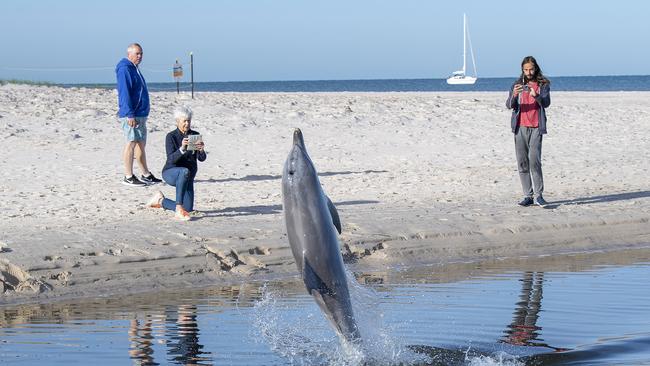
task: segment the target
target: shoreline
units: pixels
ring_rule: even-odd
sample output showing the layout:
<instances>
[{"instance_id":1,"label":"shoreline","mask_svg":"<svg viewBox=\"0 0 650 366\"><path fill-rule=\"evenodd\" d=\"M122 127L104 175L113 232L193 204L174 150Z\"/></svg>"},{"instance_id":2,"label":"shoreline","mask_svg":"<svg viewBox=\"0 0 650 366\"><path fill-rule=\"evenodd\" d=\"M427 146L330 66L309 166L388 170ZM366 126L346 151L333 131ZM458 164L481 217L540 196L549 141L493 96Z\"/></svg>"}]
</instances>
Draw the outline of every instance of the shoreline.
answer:
<instances>
[{"instance_id":1,"label":"shoreline","mask_svg":"<svg viewBox=\"0 0 650 366\"><path fill-rule=\"evenodd\" d=\"M363 272L519 257L565 256L569 253L617 252L650 247L650 189L647 184L650 137L632 133L650 121L650 92L555 92L549 112L549 130L544 147L545 178L550 209L518 207L519 187L504 92L446 92L200 93L195 100L168 92L153 92L147 151L150 168L159 177L163 161L164 136L173 126L170 110L178 103L193 104L196 129L203 133L209 155L197 174L197 215L188 223L175 222L169 212L144 208L144 203L158 189L173 196L171 187L162 185L136 189L119 185L123 139L114 117L116 93L110 90L0 85L0 123L6 127L2 137L9 146L29 146L25 153L2 157L3 170L12 173L0 185L5 220L0 224L0 270L4 278L25 276L21 293L10 291L0 295L0 306L108 296L295 277L297 273L284 232L280 191L281 167L288 152L292 127L302 127L307 148L320 174L321 183L341 214L343 251L352 270Z\"/></svg>"},{"instance_id":2,"label":"shoreline","mask_svg":"<svg viewBox=\"0 0 650 366\"><path fill-rule=\"evenodd\" d=\"M417 230L420 226L440 218L441 214L427 214L428 209L405 208L392 212L377 205L355 214L353 205L340 210L344 231L341 237L342 250L347 268L358 274L422 268L436 266L443 269L464 263L476 264L493 261L515 261L548 258L559 261L571 256L609 253L615 258L619 253L650 250L650 234L647 229L649 216L629 216L621 220L622 212L611 212L583 222L565 220L568 215L562 214L546 226L514 225L500 226L444 224ZM34 267L23 267L34 278L44 279L52 288L41 292L7 293L3 296L1 306L37 303L49 303L79 299L87 299L130 295L155 291L171 291L182 288L196 288L231 285L295 278L298 274L287 241L276 224L282 220L274 214L268 219L261 220L255 217L244 222L257 229L234 228L225 234L222 227L199 230L171 253L153 256L117 254L110 249L103 251L96 250L71 256L70 252L80 248L70 247L51 252L49 261L34 261ZM406 210L424 219L393 221ZM552 210L533 208L532 217L543 217L554 214ZM260 229L279 235L274 239L253 237ZM454 213L459 217L477 212L477 206ZM498 221L512 219L513 211L494 219ZM132 246L141 248L151 244L143 241ZM92 247L107 248L100 243ZM76 261L71 265L70 257L76 257ZM75 242L72 237L65 242Z\"/></svg>"}]
</instances>

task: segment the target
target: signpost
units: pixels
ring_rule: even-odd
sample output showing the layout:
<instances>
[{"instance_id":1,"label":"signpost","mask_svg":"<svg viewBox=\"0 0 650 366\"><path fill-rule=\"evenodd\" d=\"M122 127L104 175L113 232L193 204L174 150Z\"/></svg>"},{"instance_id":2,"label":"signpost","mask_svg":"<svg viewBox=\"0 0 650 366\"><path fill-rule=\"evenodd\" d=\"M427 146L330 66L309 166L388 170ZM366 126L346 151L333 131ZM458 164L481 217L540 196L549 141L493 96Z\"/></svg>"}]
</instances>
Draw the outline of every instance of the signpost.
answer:
<instances>
[{"instance_id":1,"label":"signpost","mask_svg":"<svg viewBox=\"0 0 650 366\"><path fill-rule=\"evenodd\" d=\"M180 80L182 79L183 73L182 65L176 59L176 61L173 67L173 76L176 81L177 87L177 95L180 92L179 87Z\"/></svg>"},{"instance_id":2,"label":"signpost","mask_svg":"<svg viewBox=\"0 0 650 366\"><path fill-rule=\"evenodd\" d=\"M190 62L191 80L191 94L192 100L194 97L194 92L193 73L193 54L194 53L190 52Z\"/></svg>"}]
</instances>

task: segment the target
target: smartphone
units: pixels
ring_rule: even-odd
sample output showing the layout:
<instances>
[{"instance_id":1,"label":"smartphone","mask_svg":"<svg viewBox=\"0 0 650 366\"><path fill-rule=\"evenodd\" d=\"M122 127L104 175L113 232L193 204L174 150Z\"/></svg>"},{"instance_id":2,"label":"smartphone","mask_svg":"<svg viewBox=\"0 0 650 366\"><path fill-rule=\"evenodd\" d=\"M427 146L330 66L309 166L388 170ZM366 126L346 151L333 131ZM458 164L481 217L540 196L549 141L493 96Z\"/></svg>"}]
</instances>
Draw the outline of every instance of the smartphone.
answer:
<instances>
[{"instance_id":1,"label":"smartphone","mask_svg":"<svg viewBox=\"0 0 650 366\"><path fill-rule=\"evenodd\" d=\"M525 78L522 76L521 82L522 86L522 91L530 92L529 91L529 87L525 81Z\"/></svg>"}]
</instances>

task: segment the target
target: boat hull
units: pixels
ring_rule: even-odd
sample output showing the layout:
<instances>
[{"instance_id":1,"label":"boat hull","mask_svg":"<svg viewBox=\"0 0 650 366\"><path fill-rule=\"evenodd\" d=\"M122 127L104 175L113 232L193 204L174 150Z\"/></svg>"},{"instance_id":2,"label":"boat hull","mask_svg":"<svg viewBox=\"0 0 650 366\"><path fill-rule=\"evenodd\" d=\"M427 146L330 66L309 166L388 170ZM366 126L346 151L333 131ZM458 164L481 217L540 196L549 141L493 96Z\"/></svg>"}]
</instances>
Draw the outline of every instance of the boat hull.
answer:
<instances>
[{"instance_id":1,"label":"boat hull","mask_svg":"<svg viewBox=\"0 0 650 366\"><path fill-rule=\"evenodd\" d=\"M476 82L477 78L469 76L464 76L462 77L451 77L447 79L447 84L454 85L472 85Z\"/></svg>"}]
</instances>

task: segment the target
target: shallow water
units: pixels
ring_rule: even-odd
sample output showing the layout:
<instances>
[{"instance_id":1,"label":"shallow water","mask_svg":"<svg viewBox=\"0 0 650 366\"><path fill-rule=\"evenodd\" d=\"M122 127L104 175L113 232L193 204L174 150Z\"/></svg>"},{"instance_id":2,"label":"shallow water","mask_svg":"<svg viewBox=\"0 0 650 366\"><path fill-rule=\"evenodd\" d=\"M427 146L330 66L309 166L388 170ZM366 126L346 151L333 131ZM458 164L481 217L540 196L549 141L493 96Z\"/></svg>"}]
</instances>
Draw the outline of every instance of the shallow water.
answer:
<instances>
[{"instance_id":1,"label":"shallow water","mask_svg":"<svg viewBox=\"0 0 650 366\"><path fill-rule=\"evenodd\" d=\"M300 280L293 278L286 281L91 300L74 303L28 305L0 308L0 364L21 365L41 364L62 365L91 363L95 365L155 364L238 365L336 364L535 365L650 365L650 250L633 251L472 263L390 270L385 272L356 274L357 284L351 288L357 318L364 340L361 350L342 345L314 302L305 292Z\"/></svg>"}]
</instances>

